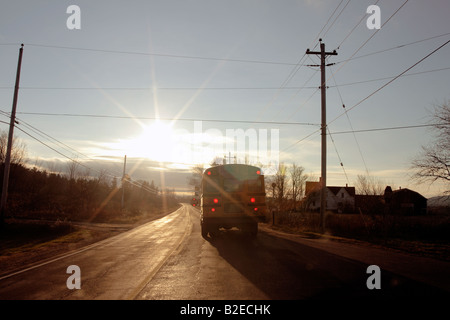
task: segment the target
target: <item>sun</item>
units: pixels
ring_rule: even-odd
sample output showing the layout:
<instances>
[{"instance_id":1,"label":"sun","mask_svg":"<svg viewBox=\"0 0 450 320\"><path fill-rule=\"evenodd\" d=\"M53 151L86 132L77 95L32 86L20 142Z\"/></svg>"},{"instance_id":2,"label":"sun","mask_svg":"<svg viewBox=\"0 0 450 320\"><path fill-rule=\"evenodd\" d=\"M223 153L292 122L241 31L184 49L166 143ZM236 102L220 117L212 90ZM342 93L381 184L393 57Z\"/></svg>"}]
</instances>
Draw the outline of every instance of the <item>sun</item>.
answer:
<instances>
[{"instance_id":1,"label":"sun","mask_svg":"<svg viewBox=\"0 0 450 320\"><path fill-rule=\"evenodd\" d=\"M168 162L173 161L173 152L175 144L175 137L173 129L171 125L159 121L155 121L155 122L149 125L144 127L141 135L136 138L137 146L146 158L162 162Z\"/></svg>"},{"instance_id":2,"label":"sun","mask_svg":"<svg viewBox=\"0 0 450 320\"><path fill-rule=\"evenodd\" d=\"M160 162L172 162L174 157L174 150L176 141L174 131L171 125L160 121L156 121L148 125L142 127L142 132L136 137L129 139L120 141L116 147L124 152L131 157L144 158Z\"/></svg>"}]
</instances>

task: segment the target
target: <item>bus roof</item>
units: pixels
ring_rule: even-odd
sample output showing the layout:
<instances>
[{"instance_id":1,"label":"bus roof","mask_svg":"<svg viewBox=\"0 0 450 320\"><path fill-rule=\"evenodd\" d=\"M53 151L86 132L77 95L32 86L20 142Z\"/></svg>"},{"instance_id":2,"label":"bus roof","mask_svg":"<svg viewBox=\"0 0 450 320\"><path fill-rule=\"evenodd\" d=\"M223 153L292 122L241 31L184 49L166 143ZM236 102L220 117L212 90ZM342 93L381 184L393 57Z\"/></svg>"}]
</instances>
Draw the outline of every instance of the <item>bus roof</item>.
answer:
<instances>
[{"instance_id":1,"label":"bus roof","mask_svg":"<svg viewBox=\"0 0 450 320\"><path fill-rule=\"evenodd\" d=\"M239 164L227 164L223 165L214 166L206 169L205 168L204 175L225 175L223 176L231 175L235 177L241 177L245 178L250 177L254 177L262 175L262 171L260 167L255 166L251 165Z\"/></svg>"}]
</instances>

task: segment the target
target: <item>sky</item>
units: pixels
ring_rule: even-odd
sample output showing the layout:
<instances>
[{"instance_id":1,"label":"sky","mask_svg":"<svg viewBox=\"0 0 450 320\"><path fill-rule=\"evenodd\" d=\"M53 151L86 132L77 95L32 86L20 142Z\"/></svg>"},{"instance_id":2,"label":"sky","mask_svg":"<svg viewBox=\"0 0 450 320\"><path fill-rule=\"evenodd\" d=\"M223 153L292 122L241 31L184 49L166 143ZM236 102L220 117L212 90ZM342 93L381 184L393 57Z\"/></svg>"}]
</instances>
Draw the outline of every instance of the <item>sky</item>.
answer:
<instances>
[{"instance_id":1,"label":"sky","mask_svg":"<svg viewBox=\"0 0 450 320\"><path fill-rule=\"evenodd\" d=\"M411 162L435 137L431 127L397 128L430 124L430 110L450 99L450 44L432 52L450 39L450 3L445 0L301 0L207 1L203 0L59 1L0 1L0 130L8 131L20 44L24 43L15 135L27 145L28 164L65 174L68 162L76 160L83 174L94 176L101 172L121 178L126 154L126 171L135 180L153 180L159 185L180 191L190 191L187 181L192 166L205 165L222 160L262 164L268 176L279 163L301 165L314 180L320 178L321 140L320 131L321 107L319 56L305 54L306 50L320 51L320 38L327 52L337 51L337 55L328 55L326 68L327 138L327 185L355 185L358 175L368 175L393 188L411 188L430 198L447 189L441 184L419 184L412 179ZM365 12L369 6L375 4L380 8L381 29L369 29L366 22L374 14ZM79 14L68 9L72 5L78 6ZM71 28L78 21L80 29Z\"/></svg>"}]
</instances>

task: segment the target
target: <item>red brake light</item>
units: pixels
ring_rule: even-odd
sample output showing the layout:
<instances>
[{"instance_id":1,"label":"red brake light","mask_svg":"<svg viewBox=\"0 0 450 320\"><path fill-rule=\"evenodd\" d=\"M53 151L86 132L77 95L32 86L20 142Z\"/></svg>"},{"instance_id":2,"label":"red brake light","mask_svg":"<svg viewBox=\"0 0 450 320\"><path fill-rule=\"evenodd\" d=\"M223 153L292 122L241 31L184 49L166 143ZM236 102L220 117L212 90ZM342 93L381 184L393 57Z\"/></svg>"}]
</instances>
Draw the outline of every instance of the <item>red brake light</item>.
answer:
<instances>
[{"instance_id":1,"label":"red brake light","mask_svg":"<svg viewBox=\"0 0 450 320\"><path fill-rule=\"evenodd\" d=\"M252 197L250 200L252 203L255 203L255 198Z\"/></svg>"},{"instance_id":2,"label":"red brake light","mask_svg":"<svg viewBox=\"0 0 450 320\"><path fill-rule=\"evenodd\" d=\"M212 208L211 211L214 212L215 212L215 208Z\"/></svg>"},{"instance_id":3,"label":"red brake light","mask_svg":"<svg viewBox=\"0 0 450 320\"><path fill-rule=\"evenodd\" d=\"M259 210L258 209L256 206L254 209L255 212Z\"/></svg>"},{"instance_id":4,"label":"red brake light","mask_svg":"<svg viewBox=\"0 0 450 320\"><path fill-rule=\"evenodd\" d=\"M219 202L217 198L216 197L213 201L214 203L218 203Z\"/></svg>"},{"instance_id":5,"label":"red brake light","mask_svg":"<svg viewBox=\"0 0 450 320\"><path fill-rule=\"evenodd\" d=\"M208 170L207 175L211 175L211 171L209 171Z\"/></svg>"}]
</instances>

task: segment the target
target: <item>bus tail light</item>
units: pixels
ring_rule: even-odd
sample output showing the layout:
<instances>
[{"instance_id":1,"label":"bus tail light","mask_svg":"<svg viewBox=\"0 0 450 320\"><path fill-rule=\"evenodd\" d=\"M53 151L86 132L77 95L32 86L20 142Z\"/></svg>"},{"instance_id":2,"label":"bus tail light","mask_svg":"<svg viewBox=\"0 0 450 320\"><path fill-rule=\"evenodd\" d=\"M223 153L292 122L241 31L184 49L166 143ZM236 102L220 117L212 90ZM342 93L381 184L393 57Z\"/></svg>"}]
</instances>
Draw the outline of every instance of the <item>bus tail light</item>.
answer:
<instances>
[{"instance_id":1,"label":"bus tail light","mask_svg":"<svg viewBox=\"0 0 450 320\"><path fill-rule=\"evenodd\" d=\"M248 205L254 206L256 205L260 205L265 203L265 198L263 197L257 196L253 196L247 199L249 200Z\"/></svg>"},{"instance_id":2,"label":"bus tail light","mask_svg":"<svg viewBox=\"0 0 450 320\"><path fill-rule=\"evenodd\" d=\"M216 206L221 206L221 198L217 197L205 197L203 200L203 204L207 206L213 206L218 207Z\"/></svg>"}]
</instances>

